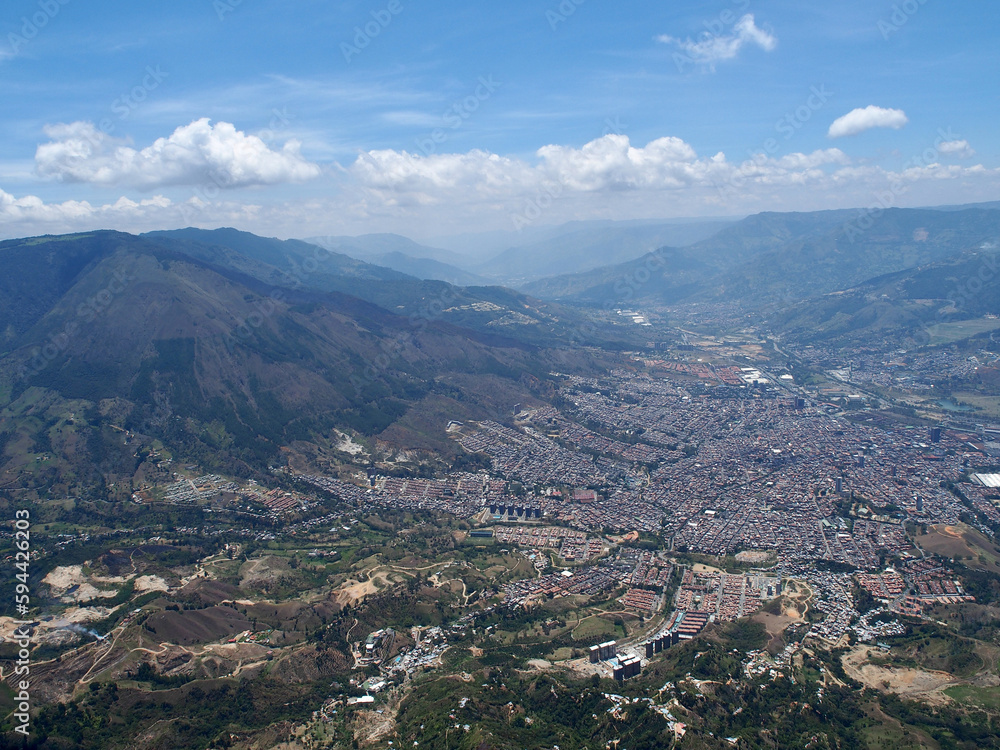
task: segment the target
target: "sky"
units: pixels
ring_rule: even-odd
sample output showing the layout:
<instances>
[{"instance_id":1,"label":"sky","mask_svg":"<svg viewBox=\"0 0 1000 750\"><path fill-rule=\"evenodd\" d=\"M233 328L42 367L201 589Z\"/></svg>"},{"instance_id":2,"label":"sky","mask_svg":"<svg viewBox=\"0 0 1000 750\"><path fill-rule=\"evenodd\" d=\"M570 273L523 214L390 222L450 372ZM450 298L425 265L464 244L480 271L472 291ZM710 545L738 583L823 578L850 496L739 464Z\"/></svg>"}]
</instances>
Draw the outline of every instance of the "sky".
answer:
<instances>
[{"instance_id":1,"label":"sky","mask_svg":"<svg viewBox=\"0 0 1000 750\"><path fill-rule=\"evenodd\" d=\"M762 212L973 203L1000 199L1000 48L994 43L1000 5L990 0L945 3L941 0L696 0L654 3L634 0L506 0L502 3L402 0L323 2L311 0L4 0L0 19L0 236L12 237L105 228L127 231L228 226L282 238L394 232L425 241L451 234L536 227L583 219L661 219L744 215Z\"/></svg>"}]
</instances>

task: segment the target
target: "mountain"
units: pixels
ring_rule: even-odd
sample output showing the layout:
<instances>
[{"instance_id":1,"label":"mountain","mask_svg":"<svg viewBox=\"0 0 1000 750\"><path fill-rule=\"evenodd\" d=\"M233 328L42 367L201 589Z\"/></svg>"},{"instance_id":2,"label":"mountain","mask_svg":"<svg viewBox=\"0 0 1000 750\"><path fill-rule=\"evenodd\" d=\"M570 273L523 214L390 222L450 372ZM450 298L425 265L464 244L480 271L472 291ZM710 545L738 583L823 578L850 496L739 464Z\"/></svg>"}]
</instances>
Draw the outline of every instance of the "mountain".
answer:
<instances>
[{"instance_id":1,"label":"mountain","mask_svg":"<svg viewBox=\"0 0 1000 750\"><path fill-rule=\"evenodd\" d=\"M424 258L459 267L464 267L470 257L463 253L421 244L401 235L389 233L375 233L356 236L329 236L306 238L306 242L330 249L337 249L353 257L366 260L388 255L398 254L413 258Z\"/></svg>"},{"instance_id":2,"label":"mountain","mask_svg":"<svg viewBox=\"0 0 1000 750\"><path fill-rule=\"evenodd\" d=\"M113 231L0 242L0 271L6 325L0 353L0 488L16 483L70 493L128 478L136 463L133 456L159 442L186 459L240 475L254 474L296 455L302 445L326 446L335 430L346 430L403 448L454 452L443 431L448 420L507 415L514 404L536 401L550 370L573 368L572 360L498 336L479 333L431 318L414 321L347 294L267 283L252 275L184 253L154 235L138 237Z\"/></svg>"},{"instance_id":3,"label":"mountain","mask_svg":"<svg viewBox=\"0 0 1000 750\"><path fill-rule=\"evenodd\" d=\"M319 237L306 240L306 242L373 264L390 269L424 280L437 280L460 286L481 285L487 283L485 279L460 267L468 259L450 252L420 245L402 236L391 234L377 234L355 237ZM443 261L440 257L448 257L450 261Z\"/></svg>"},{"instance_id":4,"label":"mountain","mask_svg":"<svg viewBox=\"0 0 1000 750\"><path fill-rule=\"evenodd\" d=\"M831 227L847 220L851 213L830 211L813 214L788 214L762 213L726 226L711 236L685 248L663 247L628 262L600 267L587 272L561 275L538 280L521 287L525 292L546 299L562 300L585 305L622 305L642 298L671 304L699 292L709 280L762 252L778 248L797 237L816 236Z\"/></svg>"},{"instance_id":5,"label":"mountain","mask_svg":"<svg viewBox=\"0 0 1000 750\"><path fill-rule=\"evenodd\" d=\"M163 246L210 263L246 274L266 283L321 292L338 292L363 299L396 314L419 320L447 322L491 335L544 346L562 343L581 343L580 331L587 330L586 342L619 346L628 345L628 335L623 342L621 331L592 326L587 317L574 310L499 287L462 287L432 279L419 279L394 270L362 262L321 246L295 240L286 241L264 238L230 229L216 230L185 229L147 234Z\"/></svg>"},{"instance_id":6,"label":"mountain","mask_svg":"<svg viewBox=\"0 0 1000 750\"><path fill-rule=\"evenodd\" d=\"M818 233L794 236L779 247L758 254L715 278L701 297L716 300L739 300L744 306L757 307L847 289L880 276L941 261L1000 238L1000 211L979 209L946 212L933 210L889 209L867 221L857 219L837 224Z\"/></svg>"},{"instance_id":7,"label":"mountain","mask_svg":"<svg viewBox=\"0 0 1000 750\"><path fill-rule=\"evenodd\" d=\"M435 239L450 249L427 246L396 234L372 234L355 237L337 236L309 238L308 242L369 263L388 268L425 280L439 280L461 286L483 285L497 283L516 288L532 280L565 271L580 272L613 262L630 260L666 244L685 246L710 236L730 223L724 220L711 221L631 222L596 221L576 221L553 227L525 227L522 232L490 232Z\"/></svg>"},{"instance_id":8,"label":"mountain","mask_svg":"<svg viewBox=\"0 0 1000 750\"><path fill-rule=\"evenodd\" d=\"M765 323L767 328L782 337L804 343L823 343L830 346L850 346L860 343L870 345L880 339L902 346L919 346L986 332L1000 326L991 320L1000 310L1000 247L986 245L943 260L870 279L855 287L807 299L779 310L768 316Z\"/></svg>"},{"instance_id":9,"label":"mountain","mask_svg":"<svg viewBox=\"0 0 1000 750\"><path fill-rule=\"evenodd\" d=\"M688 248L663 248L628 263L609 266L580 274L569 274L540 280L524 286L524 292L546 299L591 306L619 306L638 301L651 304L673 304L688 301L735 303L749 309L788 304L800 299L854 287L868 279L946 259L1000 238L1000 211L977 208L955 211L920 209L890 209L874 214L850 210L787 214L765 213L749 217Z\"/></svg>"},{"instance_id":10,"label":"mountain","mask_svg":"<svg viewBox=\"0 0 1000 750\"><path fill-rule=\"evenodd\" d=\"M475 268L476 272L516 288L530 288L531 281L561 273L578 273L606 265L630 261L663 246L685 246L708 238L727 226L727 222L699 222L695 223L664 223L633 225L590 226L564 225L561 232L529 243L509 248L487 262Z\"/></svg>"},{"instance_id":11,"label":"mountain","mask_svg":"<svg viewBox=\"0 0 1000 750\"><path fill-rule=\"evenodd\" d=\"M267 265L296 277L306 277L318 271L346 279L361 279L379 281L394 281L414 278L404 273L365 262L329 247L318 253L316 244L297 240L279 240L275 238L266 238L230 228L210 230L188 228L177 230L151 232L143 236L162 241L167 240L188 244L174 246L192 256L215 261L223 260L220 251L229 258L223 261L230 265L245 264L247 260Z\"/></svg>"},{"instance_id":12,"label":"mountain","mask_svg":"<svg viewBox=\"0 0 1000 750\"><path fill-rule=\"evenodd\" d=\"M455 266L428 258L416 258L397 252L385 254L371 257L371 261L385 267L390 268L423 280L436 280L443 281L456 286L473 286L489 284L488 280Z\"/></svg>"},{"instance_id":13,"label":"mountain","mask_svg":"<svg viewBox=\"0 0 1000 750\"><path fill-rule=\"evenodd\" d=\"M744 216L732 217L661 219L611 220L605 219L574 220L557 225L527 224L511 230L497 230L438 236L428 239L432 245L466 256L482 258L479 262L509 249L556 239L567 234L616 228L626 229L654 225L667 225L678 226L716 223L720 225L731 224Z\"/></svg>"}]
</instances>

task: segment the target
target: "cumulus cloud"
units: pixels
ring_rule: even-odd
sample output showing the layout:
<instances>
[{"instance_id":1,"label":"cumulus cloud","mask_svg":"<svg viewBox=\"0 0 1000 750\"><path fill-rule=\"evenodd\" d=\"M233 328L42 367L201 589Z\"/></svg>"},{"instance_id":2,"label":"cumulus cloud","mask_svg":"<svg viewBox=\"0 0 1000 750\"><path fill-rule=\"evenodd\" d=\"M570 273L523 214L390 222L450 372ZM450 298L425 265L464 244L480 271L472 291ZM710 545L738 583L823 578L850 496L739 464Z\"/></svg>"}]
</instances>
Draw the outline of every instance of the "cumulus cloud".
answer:
<instances>
[{"instance_id":1,"label":"cumulus cloud","mask_svg":"<svg viewBox=\"0 0 1000 750\"><path fill-rule=\"evenodd\" d=\"M939 153L961 159L971 158L975 156L975 152L971 147L967 140L954 140L942 142L938 147Z\"/></svg>"},{"instance_id":2,"label":"cumulus cloud","mask_svg":"<svg viewBox=\"0 0 1000 750\"><path fill-rule=\"evenodd\" d=\"M60 203L45 203L40 197L29 195L18 198L0 188L0 220L4 223L62 223L93 219L106 219L110 221L139 217L152 213L159 213L174 206L171 200L161 195L139 201L135 201L123 196L113 203L96 206L87 201L67 201Z\"/></svg>"},{"instance_id":3,"label":"cumulus cloud","mask_svg":"<svg viewBox=\"0 0 1000 750\"><path fill-rule=\"evenodd\" d=\"M698 40L677 38L667 35L661 35L656 38L658 42L675 46L691 62L704 65L714 70L714 65L719 62L734 59L746 45L756 46L766 51L772 51L777 45L777 37L756 25L754 14L746 14L739 19L728 34L716 34L706 31Z\"/></svg>"},{"instance_id":4,"label":"cumulus cloud","mask_svg":"<svg viewBox=\"0 0 1000 750\"><path fill-rule=\"evenodd\" d=\"M300 236L390 231L427 236L490 229L517 229L534 222L549 224L585 218L623 219L845 208L869 205L873 195L890 195L895 205L920 205L972 202L1000 191L1000 170L976 164L941 164L927 156L909 161L896 172L868 161L855 162L837 147L805 153L757 153L733 161L723 153L701 155L681 138L664 137L639 146L623 135L610 134L582 145L547 144L529 157L505 156L482 150L425 155L385 149L365 152L339 170L338 191L301 196L301 190L267 194L261 205L250 203L235 193L192 196L184 191L140 200L132 196L102 205L79 201L47 203L35 196L16 197L0 190L0 233L10 236L114 227L127 231L143 231L171 226L239 226L258 233ZM951 155L963 154L964 148L948 145ZM942 143L957 143L955 135L947 135ZM48 186L57 193L65 188Z\"/></svg>"},{"instance_id":5,"label":"cumulus cloud","mask_svg":"<svg viewBox=\"0 0 1000 750\"><path fill-rule=\"evenodd\" d=\"M642 147L633 146L626 135L609 134L579 147L548 145L537 150L535 164L478 150L462 154L420 155L388 150L365 152L346 170L364 187L377 193L382 199L395 204L428 204L472 197L504 201L556 186L559 191L582 193L656 191L719 187L738 179L751 179L772 184L800 183L825 165L846 165L850 159L839 149L826 149L807 154L794 153L778 158L764 156L739 164L728 161L722 152L707 158L699 157L693 148L679 137L658 138Z\"/></svg>"},{"instance_id":6,"label":"cumulus cloud","mask_svg":"<svg viewBox=\"0 0 1000 750\"><path fill-rule=\"evenodd\" d=\"M863 108L857 108L834 121L829 128L828 137L835 138L856 135L873 128L889 128L899 130L909 122L904 110L883 108L873 105Z\"/></svg>"},{"instance_id":7,"label":"cumulus cloud","mask_svg":"<svg viewBox=\"0 0 1000 750\"><path fill-rule=\"evenodd\" d=\"M1000 170L975 166L906 165L897 172L872 163L856 163L838 147L805 153L759 154L733 161L724 154L699 155L691 145L678 138L660 138L644 145L633 145L625 135L608 135L580 146L550 145L538 149L533 158L515 158L478 150L455 154L418 155L402 151L384 150L365 153L343 168L345 185L353 199L344 203L341 213L366 226L392 226L405 233L420 224L439 234L445 224L458 232L489 225L519 228L530 222L554 223L581 218L647 218L651 216L696 216L708 213L734 214L770 210L814 210L868 205L873 194L891 192L900 204L919 205L968 201L1000 189Z\"/></svg>"},{"instance_id":8,"label":"cumulus cloud","mask_svg":"<svg viewBox=\"0 0 1000 750\"><path fill-rule=\"evenodd\" d=\"M123 196L110 203L94 203L84 200L69 200L61 202L48 202L36 195L16 196L0 188L0 237L14 237L45 233L59 233L114 228L122 231L141 232L177 226L254 226L263 232L278 226L287 218L285 236L297 235L311 212L331 211L335 208L328 204L319 207L314 200L292 205L275 204L268 208L246 202L220 199L209 201L196 197L176 201L159 194L141 200Z\"/></svg>"},{"instance_id":9,"label":"cumulus cloud","mask_svg":"<svg viewBox=\"0 0 1000 750\"><path fill-rule=\"evenodd\" d=\"M154 189L165 186L213 184L221 188L232 188L300 182L320 176L320 168L304 159L299 152L300 144L292 139L280 150L273 150L258 137L239 131L231 123L219 122L213 125L207 117L176 129L169 137L158 139L148 147L138 150L96 128L93 123L79 122L46 126L45 133L52 141L38 146L35 157L36 171L41 176L66 182Z\"/></svg>"}]
</instances>

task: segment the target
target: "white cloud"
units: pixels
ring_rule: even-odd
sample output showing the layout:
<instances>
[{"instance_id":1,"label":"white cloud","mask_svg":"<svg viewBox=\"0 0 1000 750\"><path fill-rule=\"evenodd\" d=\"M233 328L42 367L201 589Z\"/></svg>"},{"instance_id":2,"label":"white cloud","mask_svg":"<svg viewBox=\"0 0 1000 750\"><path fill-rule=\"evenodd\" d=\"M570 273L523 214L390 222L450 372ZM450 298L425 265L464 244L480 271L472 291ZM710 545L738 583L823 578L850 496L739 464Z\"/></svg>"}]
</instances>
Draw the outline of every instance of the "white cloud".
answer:
<instances>
[{"instance_id":1,"label":"white cloud","mask_svg":"<svg viewBox=\"0 0 1000 750\"><path fill-rule=\"evenodd\" d=\"M0 237L15 237L46 233L52 234L113 228L122 231L139 232L176 227L191 226L209 227L254 225L259 231L266 233L267 227L285 224L286 236L296 235L308 217L308 211L320 210L314 202L304 204L301 211L298 206L277 204L265 210L259 205L244 202L219 200L207 201L194 196L179 202L159 194L139 200L123 196L111 203L95 204L85 200L70 200L62 202L48 202L35 195L16 196L0 189ZM321 210L334 211L334 206L324 205Z\"/></svg>"},{"instance_id":2,"label":"white cloud","mask_svg":"<svg viewBox=\"0 0 1000 750\"><path fill-rule=\"evenodd\" d=\"M754 180L771 183L799 183L823 165L846 165L850 160L840 149L826 149L807 154L790 154L776 159L764 156L741 164L732 163L721 153L701 159L690 145L677 137L663 137L640 147L632 146L627 136L611 134L578 147L550 145L538 149L536 164L477 150L462 154L445 154L425 156L388 150L363 153L346 171L362 185L390 204L405 205L461 201L471 199L510 200L558 185L559 192L584 193L654 191L673 191L689 188L714 188L737 181Z\"/></svg>"},{"instance_id":3,"label":"white cloud","mask_svg":"<svg viewBox=\"0 0 1000 750\"><path fill-rule=\"evenodd\" d=\"M872 105L864 108L857 108L834 121L829 128L828 137L835 138L855 135L874 128L889 128L899 130L909 122L904 110L883 108Z\"/></svg>"},{"instance_id":4,"label":"white cloud","mask_svg":"<svg viewBox=\"0 0 1000 750\"><path fill-rule=\"evenodd\" d=\"M536 222L547 224L594 217L615 219L814 210L867 206L873 195L891 192L899 205L932 205L983 200L1000 193L1000 169L987 169L980 165L893 170L878 165L855 162L838 148L771 156L761 153L741 161L731 161L722 153L703 157L680 138L662 138L642 146L632 145L626 136L608 135L581 146L549 145L539 149L531 160L478 151L423 156L402 151L383 150L364 153L344 170L345 186L352 199L344 203L341 216L359 225L413 234L424 226L428 235L444 233L446 225L457 232L478 228L504 228Z\"/></svg>"},{"instance_id":5,"label":"white cloud","mask_svg":"<svg viewBox=\"0 0 1000 750\"><path fill-rule=\"evenodd\" d=\"M211 124L207 117L176 129L168 138L160 138L144 149L137 150L99 130L89 121L46 126L45 132L53 141L38 146L35 157L36 169L40 176L67 182L152 189L174 185L214 185L222 189L305 181L319 176L320 168L304 159L299 152L300 144L292 139L280 150L272 150L258 136L248 135L226 122Z\"/></svg>"},{"instance_id":6,"label":"white cloud","mask_svg":"<svg viewBox=\"0 0 1000 750\"><path fill-rule=\"evenodd\" d=\"M91 219L105 219L112 221L143 216L152 213L158 213L173 206L172 202L166 197L159 195L137 202L123 196L114 203L96 206L86 201L66 201L62 203L45 203L40 197L29 195L19 198L0 189L0 221L7 223L49 223L72 222Z\"/></svg>"},{"instance_id":7,"label":"white cloud","mask_svg":"<svg viewBox=\"0 0 1000 750\"><path fill-rule=\"evenodd\" d=\"M659 42L676 46L690 62L704 65L713 70L716 63L734 59L746 45L755 45L766 51L772 51L777 45L777 38L772 34L757 26L753 14L746 14L737 21L730 34L713 34L707 31L697 40L676 38L668 35L661 35L656 38Z\"/></svg>"},{"instance_id":8,"label":"white cloud","mask_svg":"<svg viewBox=\"0 0 1000 750\"><path fill-rule=\"evenodd\" d=\"M937 146L939 153L961 159L971 158L975 156L975 152L971 147L967 140L955 140L943 142Z\"/></svg>"},{"instance_id":9,"label":"white cloud","mask_svg":"<svg viewBox=\"0 0 1000 750\"><path fill-rule=\"evenodd\" d=\"M132 195L104 205L76 200L46 203L72 188L48 184L45 200L35 196L17 198L0 190L0 235L19 236L110 228L133 232L181 226L235 226L266 235L303 236L391 231L424 238L449 233L519 228L528 224L551 224L580 219L632 219L746 214L761 211L802 211L869 206L873 196L889 195L894 205L920 206L978 202L1000 195L1000 170L976 164L909 163L895 171L868 161L855 162L837 147L807 153L759 154L733 161L724 154L700 155L681 138L663 137L641 146L620 135L608 135L580 146L546 145L527 158L500 155L481 150L425 156L391 149L365 152L339 170L336 189L291 187L256 193L254 204L233 193L195 197L183 190L142 200Z\"/></svg>"}]
</instances>

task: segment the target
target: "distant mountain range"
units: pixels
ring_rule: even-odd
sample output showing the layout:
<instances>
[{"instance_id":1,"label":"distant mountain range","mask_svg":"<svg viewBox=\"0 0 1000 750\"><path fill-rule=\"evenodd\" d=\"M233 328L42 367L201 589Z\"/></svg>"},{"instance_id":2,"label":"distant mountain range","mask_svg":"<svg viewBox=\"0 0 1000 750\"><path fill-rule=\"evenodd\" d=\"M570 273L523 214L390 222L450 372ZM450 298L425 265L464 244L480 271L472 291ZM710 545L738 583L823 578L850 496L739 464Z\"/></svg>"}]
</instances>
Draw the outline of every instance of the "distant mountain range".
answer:
<instances>
[{"instance_id":1,"label":"distant mountain range","mask_svg":"<svg viewBox=\"0 0 1000 750\"><path fill-rule=\"evenodd\" d=\"M476 272L517 288L527 288L531 281L558 274L583 272L599 267L630 261L663 246L683 247L708 238L727 226L728 222L701 222L697 223L666 223L635 226L577 227L568 224L564 233L507 249L489 261L476 267Z\"/></svg>"},{"instance_id":2,"label":"distant mountain range","mask_svg":"<svg viewBox=\"0 0 1000 750\"><path fill-rule=\"evenodd\" d=\"M955 340L1000 327L1000 321L992 326L986 316L1000 315L1000 246L984 243L978 247L941 260L870 279L850 288L810 298L772 311L766 317L766 326L789 339L805 343L823 344L835 348L870 343L879 338L891 338L902 346L921 346ZM965 326L963 320L988 324L981 326Z\"/></svg>"},{"instance_id":3,"label":"distant mountain range","mask_svg":"<svg viewBox=\"0 0 1000 750\"><path fill-rule=\"evenodd\" d=\"M724 220L707 221L633 222L572 222L555 227L525 228L524 232L495 232L441 239L453 249L444 249L420 244L400 235L374 234L355 237L339 236L310 238L306 241L354 258L402 272L423 279L434 279L465 286L496 283L515 288L544 277L564 273L577 273L613 263L631 260L665 245L685 246L709 237L732 222Z\"/></svg>"},{"instance_id":4,"label":"distant mountain range","mask_svg":"<svg viewBox=\"0 0 1000 750\"><path fill-rule=\"evenodd\" d=\"M878 277L949 260L1000 240L1000 210L979 207L953 211L930 209L891 209L873 214L850 210L792 214L760 213L725 228L709 238L685 248L664 247L635 260L582 273L550 277L523 286L524 291L532 295L571 304L610 307L635 304L674 305L689 302L724 302L752 310L774 309L803 299L851 288Z\"/></svg>"},{"instance_id":5,"label":"distant mountain range","mask_svg":"<svg viewBox=\"0 0 1000 750\"><path fill-rule=\"evenodd\" d=\"M392 234L370 234L356 237L342 237L338 236L309 238L307 242L377 265L389 268L423 280L438 280L462 286L483 285L489 283L486 279L468 271L472 259L448 251L421 245L403 236Z\"/></svg>"}]
</instances>

